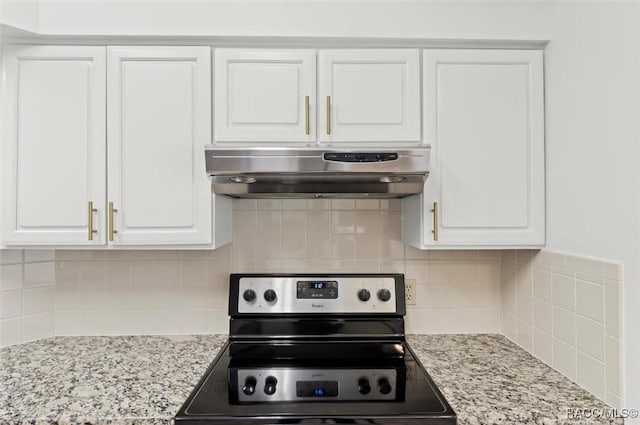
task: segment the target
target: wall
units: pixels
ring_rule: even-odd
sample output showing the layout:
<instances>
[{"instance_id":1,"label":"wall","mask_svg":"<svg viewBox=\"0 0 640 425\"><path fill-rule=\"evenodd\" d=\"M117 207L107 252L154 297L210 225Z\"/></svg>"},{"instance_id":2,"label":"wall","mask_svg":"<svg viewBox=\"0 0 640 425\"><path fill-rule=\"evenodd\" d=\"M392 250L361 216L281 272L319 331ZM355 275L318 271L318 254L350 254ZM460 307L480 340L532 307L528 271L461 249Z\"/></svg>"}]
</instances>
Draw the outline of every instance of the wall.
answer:
<instances>
[{"instance_id":1,"label":"wall","mask_svg":"<svg viewBox=\"0 0 640 425\"><path fill-rule=\"evenodd\" d=\"M555 2L551 15L552 39L545 51L546 77L547 235L547 248L556 251L623 262L623 313L625 396L625 407L634 408L640 407L640 337L636 324L640 322L640 310L637 305L640 295L640 211L639 198L640 120L640 82L637 77L640 73L640 14L638 1L563 2Z\"/></svg>"},{"instance_id":2,"label":"wall","mask_svg":"<svg viewBox=\"0 0 640 425\"><path fill-rule=\"evenodd\" d=\"M53 251L31 251L13 250L0 250L0 347L54 336L54 302L55 280L54 255Z\"/></svg>"},{"instance_id":3,"label":"wall","mask_svg":"<svg viewBox=\"0 0 640 425\"><path fill-rule=\"evenodd\" d=\"M501 258L502 328L506 336L540 359L612 406L620 408L622 391L620 348L621 344L619 297L621 286L621 268L619 264L545 251L504 251Z\"/></svg>"},{"instance_id":4,"label":"wall","mask_svg":"<svg viewBox=\"0 0 640 425\"><path fill-rule=\"evenodd\" d=\"M417 303L408 307L407 331L411 333L467 333L500 331L499 253L491 251L419 251L400 242L400 214L398 201L308 200L235 200L234 205L234 236L232 245L213 251L56 251L56 335L133 334L227 332L228 273L233 272L400 272L417 281Z\"/></svg>"},{"instance_id":5,"label":"wall","mask_svg":"<svg viewBox=\"0 0 640 425\"><path fill-rule=\"evenodd\" d=\"M204 36L343 37L377 37L402 38L534 40L546 39L549 33L548 2L463 1L382 0L314 0L298 1L276 0L195 0L161 1L135 0L122 1L104 0L76 1L42 0L39 9L39 33L52 35L75 34L108 35L189 35Z\"/></svg>"}]
</instances>

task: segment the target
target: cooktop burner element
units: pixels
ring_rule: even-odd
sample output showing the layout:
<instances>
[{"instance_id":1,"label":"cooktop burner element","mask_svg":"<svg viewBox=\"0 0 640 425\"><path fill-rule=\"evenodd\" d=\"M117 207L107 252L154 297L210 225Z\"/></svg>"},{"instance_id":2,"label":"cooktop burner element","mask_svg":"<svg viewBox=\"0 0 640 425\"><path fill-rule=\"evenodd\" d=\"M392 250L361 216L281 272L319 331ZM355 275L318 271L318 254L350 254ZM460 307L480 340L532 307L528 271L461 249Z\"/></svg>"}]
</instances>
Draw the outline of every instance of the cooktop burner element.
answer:
<instances>
[{"instance_id":1,"label":"cooktop burner element","mask_svg":"<svg viewBox=\"0 0 640 425\"><path fill-rule=\"evenodd\" d=\"M382 424L456 424L456 415L416 357L404 338L404 276L399 274L279 274L231 274L229 312L231 317L229 340L209 367L205 374L176 416L176 424L297 424L301 423Z\"/></svg>"}]
</instances>

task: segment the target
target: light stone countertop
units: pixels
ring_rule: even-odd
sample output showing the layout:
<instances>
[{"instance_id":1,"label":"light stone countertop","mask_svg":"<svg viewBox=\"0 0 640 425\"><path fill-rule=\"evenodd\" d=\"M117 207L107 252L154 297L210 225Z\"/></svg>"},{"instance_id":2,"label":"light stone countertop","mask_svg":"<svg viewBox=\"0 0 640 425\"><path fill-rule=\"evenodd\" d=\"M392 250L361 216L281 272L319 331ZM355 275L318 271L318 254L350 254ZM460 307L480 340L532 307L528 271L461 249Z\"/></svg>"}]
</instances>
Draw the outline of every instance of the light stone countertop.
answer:
<instances>
[{"instance_id":1,"label":"light stone countertop","mask_svg":"<svg viewBox=\"0 0 640 425\"><path fill-rule=\"evenodd\" d=\"M171 336L57 337L4 348L0 352L0 424L171 424L175 414L226 340L226 335ZM492 424L571 424L622 423L605 420L578 421L567 418L566 408L602 408L606 405L502 336L494 335L414 335L408 337L409 343L457 413L459 425Z\"/></svg>"}]
</instances>

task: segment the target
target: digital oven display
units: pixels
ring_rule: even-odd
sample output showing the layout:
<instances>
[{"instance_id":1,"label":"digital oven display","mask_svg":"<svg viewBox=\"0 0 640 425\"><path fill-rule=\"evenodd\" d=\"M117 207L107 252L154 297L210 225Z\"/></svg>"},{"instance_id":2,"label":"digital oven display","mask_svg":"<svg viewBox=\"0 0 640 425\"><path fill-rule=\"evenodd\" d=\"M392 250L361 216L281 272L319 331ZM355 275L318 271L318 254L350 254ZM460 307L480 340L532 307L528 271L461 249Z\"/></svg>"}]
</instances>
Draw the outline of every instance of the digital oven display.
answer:
<instances>
[{"instance_id":1,"label":"digital oven display","mask_svg":"<svg viewBox=\"0 0 640 425\"><path fill-rule=\"evenodd\" d=\"M297 281L297 299L336 299L338 296L338 281Z\"/></svg>"}]
</instances>

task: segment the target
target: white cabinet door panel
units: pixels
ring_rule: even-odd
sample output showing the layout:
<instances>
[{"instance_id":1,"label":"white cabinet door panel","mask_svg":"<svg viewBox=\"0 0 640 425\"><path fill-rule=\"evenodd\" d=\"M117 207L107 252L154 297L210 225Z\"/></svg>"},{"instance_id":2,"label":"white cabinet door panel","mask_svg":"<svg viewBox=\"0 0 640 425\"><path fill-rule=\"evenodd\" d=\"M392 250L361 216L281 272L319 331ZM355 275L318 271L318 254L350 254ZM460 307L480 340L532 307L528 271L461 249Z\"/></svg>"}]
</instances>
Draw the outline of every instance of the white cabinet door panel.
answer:
<instances>
[{"instance_id":1,"label":"white cabinet door panel","mask_svg":"<svg viewBox=\"0 0 640 425\"><path fill-rule=\"evenodd\" d=\"M6 79L3 90L3 137L2 157L4 202L3 213L3 242L8 245L101 245L105 243L105 214L104 210L105 188L105 48L72 46L12 46L5 49L3 66ZM89 201L93 201L97 212L93 214L94 228L98 231L90 242L88 237Z\"/></svg>"},{"instance_id":2,"label":"white cabinet door panel","mask_svg":"<svg viewBox=\"0 0 640 425\"><path fill-rule=\"evenodd\" d=\"M316 58L314 50L262 50L240 49L215 49L215 142L304 142L315 141L315 91ZM305 102L307 95L309 111Z\"/></svg>"},{"instance_id":3,"label":"white cabinet door panel","mask_svg":"<svg viewBox=\"0 0 640 425\"><path fill-rule=\"evenodd\" d=\"M415 49L348 49L343 50L319 50L319 78L318 115L319 142L420 142L420 72L419 51Z\"/></svg>"},{"instance_id":4,"label":"white cabinet door panel","mask_svg":"<svg viewBox=\"0 0 640 425\"><path fill-rule=\"evenodd\" d=\"M108 49L108 138L108 199L116 207L114 245L144 245L205 244L211 242L211 199L210 186L204 171L204 147L210 140L210 50L206 47L114 47Z\"/></svg>"},{"instance_id":5,"label":"white cabinet door panel","mask_svg":"<svg viewBox=\"0 0 640 425\"><path fill-rule=\"evenodd\" d=\"M542 51L444 50L429 50L424 52L424 76L425 132L426 142L431 144L432 169L425 188L424 200L425 222L424 236L425 244L452 245L539 245L544 243L544 160ZM433 202L438 202L438 241L433 241Z\"/></svg>"}]
</instances>

